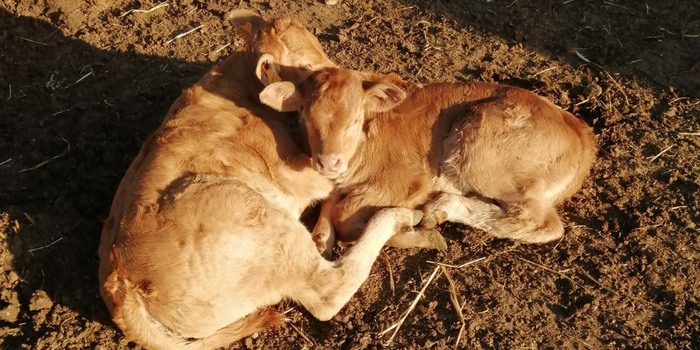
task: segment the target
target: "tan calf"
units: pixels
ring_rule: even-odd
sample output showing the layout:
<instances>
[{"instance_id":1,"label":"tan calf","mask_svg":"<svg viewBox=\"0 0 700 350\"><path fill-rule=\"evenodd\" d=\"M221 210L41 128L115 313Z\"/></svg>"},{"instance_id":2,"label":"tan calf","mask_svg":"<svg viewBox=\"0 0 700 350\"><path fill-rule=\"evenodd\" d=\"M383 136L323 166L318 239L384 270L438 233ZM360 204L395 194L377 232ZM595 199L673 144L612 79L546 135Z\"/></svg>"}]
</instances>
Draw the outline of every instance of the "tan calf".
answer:
<instances>
[{"instance_id":1,"label":"tan calf","mask_svg":"<svg viewBox=\"0 0 700 350\"><path fill-rule=\"evenodd\" d=\"M421 219L409 209L389 209L379 212L366 226L367 233L339 260L332 262L322 259L308 232L298 219L303 209L315 200L327 197L334 184L314 170L310 159L299 151L285 125L285 115L259 104L257 97L264 87L262 80L273 78L291 79L305 74L292 69L300 57L275 50L275 40L258 46L260 52L236 52L208 73L195 85L185 90L172 107L162 125L146 141L120 183L102 232L99 254L101 292L115 322L128 338L150 349L215 349L263 329L283 323L283 315L268 307L288 298L298 302L320 320L329 320L349 300L366 278L381 248L394 232L416 224ZM294 22L282 19L257 28L247 27L254 37L265 35L297 40L296 45L314 47L316 39Z\"/></svg>"},{"instance_id":2,"label":"tan calf","mask_svg":"<svg viewBox=\"0 0 700 350\"><path fill-rule=\"evenodd\" d=\"M405 235L389 242L398 246L438 247L443 244L431 228L446 220L458 222L482 229L498 237L541 243L559 238L563 233L563 226L554 207L579 189L595 158L596 146L592 130L582 121L543 98L523 89L502 85L478 82L459 84L438 83L421 86L407 84L397 77L330 68L313 74L304 83L296 85L284 82L268 85L261 95L261 101L280 110L299 110L306 125L315 168L324 176L334 179L342 196L334 210L334 225L341 240L355 240L364 224L377 209L388 206L423 207L425 214L422 227L416 228L413 236Z\"/></svg>"}]
</instances>

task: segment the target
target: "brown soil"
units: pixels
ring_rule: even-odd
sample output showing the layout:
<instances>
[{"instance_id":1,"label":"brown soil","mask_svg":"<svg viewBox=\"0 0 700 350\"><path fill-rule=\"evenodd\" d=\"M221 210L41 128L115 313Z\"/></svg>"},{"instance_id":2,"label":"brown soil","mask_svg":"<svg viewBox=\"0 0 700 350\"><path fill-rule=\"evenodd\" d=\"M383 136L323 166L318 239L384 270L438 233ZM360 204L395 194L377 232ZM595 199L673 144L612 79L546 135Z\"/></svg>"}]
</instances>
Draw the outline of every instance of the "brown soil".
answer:
<instances>
[{"instance_id":1,"label":"brown soil","mask_svg":"<svg viewBox=\"0 0 700 350\"><path fill-rule=\"evenodd\" d=\"M700 136L683 134L700 130L700 3L696 0L623 1L476 0L470 1L394 0L344 0L332 7L316 1L233 1L268 16L291 15L312 28L333 60L346 67L398 73L412 81L462 81L474 79L507 83L536 91L583 118L594 127L600 144L599 160L582 191L560 209L568 230L560 242L538 246L493 239L485 233L452 224L444 227L450 248L444 252L386 249L366 284L332 322L318 322L297 306L289 314L291 325L243 340L232 348L281 349L360 349L381 347L391 334L378 334L401 318L434 268L427 260L458 264L482 257L486 259L460 269L448 268L465 321L461 345L467 348L500 349L532 348L555 349L700 349ZM232 1L179 0L148 13L125 11L152 8L158 0L2 0L0 23L0 340L3 349L100 349L133 348L113 326L98 294L96 250L100 231L118 181L147 135L153 131L178 93L234 48L233 29L222 20ZM450 283L443 273L435 278L401 328L391 347L398 349L446 349L454 346L461 324L451 300ZM205 27L169 44L167 40L202 23Z\"/></svg>"}]
</instances>

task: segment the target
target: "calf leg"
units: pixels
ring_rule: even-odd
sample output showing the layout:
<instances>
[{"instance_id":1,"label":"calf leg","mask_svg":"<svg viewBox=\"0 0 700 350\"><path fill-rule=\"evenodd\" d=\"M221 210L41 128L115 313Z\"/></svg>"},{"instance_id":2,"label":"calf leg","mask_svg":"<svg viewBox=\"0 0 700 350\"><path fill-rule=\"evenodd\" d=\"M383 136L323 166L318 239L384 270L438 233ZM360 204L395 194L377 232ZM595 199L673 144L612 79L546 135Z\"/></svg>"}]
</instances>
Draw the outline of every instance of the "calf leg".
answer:
<instances>
[{"instance_id":1,"label":"calf leg","mask_svg":"<svg viewBox=\"0 0 700 350\"><path fill-rule=\"evenodd\" d=\"M425 205L423 209L425 214L422 222L424 226L429 227L447 221L462 223L485 231L497 237L515 239L530 243L543 243L558 239L563 235L563 225L554 208L534 200L514 203L505 203L505 210L499 206L474 197L465 197L457 194L447 193L442 193Z\"/></svg>"},{"instance_id":2,"label":"calf leg","mask_svg":"<svg viewBox=\"0 0 700 350\"><path fill-rule=\"evenodd\" d=\"M352 195L346 197L338 203L334 209L332 218L336 233L337 238L342 241L353 241L357 240L369 219L379 208L366 203L367 196ZM424 228L405 227L396 231L392 237L386 243L387 245L402 248L411 248L416 247L442 250L447 248L446 242L442 236L437 230Z\"/></svg>"},{"instance_id":3,"label":"calf leg","mask_svg":"<svg viewBox=\"0 0 700 350\"><path fill-rule=\"evenodd\" d=\"M369 221L363 233L356 243L348 250L346 254L336 261L332 262L320 260L316 268L312 270L306 281L305 289L297 300L311 313L320 320L328 320L338 313L342 308L356 292L369 275L371 267L385 243L396 231L417 224L422 216L420 212L404 208L389 208L378 211Z\"/></svg>"},{"instance_id":4,"label":"calf leg","mask_svg":"<svg viewBox=\"0 0 700 350\"><path fill-rule=\"evenodd\" d=\"M332 217L333 209L337 204L339 199L339 195L335 190L323 201L321 205L319 217L313 230L312 231L312 238L315 243L319 253L327 259L330 259L332 254L332 249L335 243L335 232L333 226Z\"/></svg>"}]
</instances>

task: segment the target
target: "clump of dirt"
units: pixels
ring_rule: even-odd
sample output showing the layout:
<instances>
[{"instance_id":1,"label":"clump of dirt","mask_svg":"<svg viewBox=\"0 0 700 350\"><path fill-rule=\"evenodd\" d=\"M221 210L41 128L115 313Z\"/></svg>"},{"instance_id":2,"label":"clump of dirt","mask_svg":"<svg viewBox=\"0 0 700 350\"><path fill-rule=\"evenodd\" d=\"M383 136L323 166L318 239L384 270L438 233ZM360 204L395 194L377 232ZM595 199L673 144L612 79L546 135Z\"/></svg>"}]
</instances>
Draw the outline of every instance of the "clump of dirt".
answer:
<instances>
[{"instance_id":1,"label":"clump of dirt","mask_svg":"<svg viewBox=\"0 0 700 350\"><path fill-rule=\"evenodd\" d=\"M568 232L560 242L544 245L527 245L494 239L482 232L449 223L444 229L450 247L444 252L386 249L366 284L332 322L318 322L297 306L287 314L292 325L245 339L231 348L287 349L312 348L345 349L379 348L389 340L393 328L424 286L425 292L398 331L391 346L398 349L507 348L579 349L585 348L700 349L700 226L700 3L690 1L666 0L645 3L619 0L562 1L530 0L453 1L401 0L343 0L332 6L313 0L292 1L271 0L236 2L265 16L290 15L310 27L334 61L345 67L396 73L414 82L479 80L509 84L536 91L593 125L600 145L599 158L583 190L560 208ZM154 130L179 92L236 47L233 30L223 17L234 5L224 0L187 0L166 2L125 0L51 1L3 1L0 10L0 253L0 340L3 348L22 349L65 348L133 348L113 326L98 293L97 278L99 232L118 182L146 136ZM424 285L436 267L427 260L457 265L485 258L462 268L448 267L454 289L441 269L428 286ZM203 24L190 34L170 40ZM284 311L294 304L279 305Z\"/></svg>"},{"instance_id":2,"label":"clump of dirt","mask_svg":"<svg viewBox=\"0 0 700 350\"><path fill-rule=\"evenodd\" d=\"M0 321L8 323L16 323L20 312L20 305L16 288L19 282L19 276L14 270L13 260L14 256L10 247L11 242L9 236L11 231L17 231L11 228L11 224L7 213L0 214L0 232L2 235L0 238ZM18 241L14 240L15 244Z\"/></svg>"}]
</instances>

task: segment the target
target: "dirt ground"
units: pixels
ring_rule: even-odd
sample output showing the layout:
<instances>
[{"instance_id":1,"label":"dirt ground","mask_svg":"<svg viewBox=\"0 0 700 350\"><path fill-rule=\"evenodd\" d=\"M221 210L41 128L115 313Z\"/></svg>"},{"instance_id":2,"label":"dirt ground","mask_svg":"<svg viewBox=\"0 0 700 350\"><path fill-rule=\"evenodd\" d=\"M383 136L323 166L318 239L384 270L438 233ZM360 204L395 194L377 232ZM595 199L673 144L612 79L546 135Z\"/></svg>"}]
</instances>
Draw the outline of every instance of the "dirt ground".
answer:
<instances>
[{"instance_id":1,"label":"dirt ground","mask_svg":"<svg viewBox=\"0 0 700 350\"><path fill-rule=\"evenodd\" d=\"M600 145L599 158L582 191L560 208L567 230L563 240L547 245L527 245L496 239L465 226L447 225L444 230L450 248L444 252L386 249L366 284L333 321L320 323L292 302L280 306L292 321L280 330L261 333L233 345L233 349L379 349L387 343L393 331L382 333L399 320L425 284L424 296L405 320L389 347L397 349L524 349L700 349L700 55L700 1L564 0L343 0L333 7L313 0L285 1L178 0L148 12L159 0L0 0L0 189L0 341L2 349L102 349L133 348L114 327L98 294L96 253L102 221L106 217L116 185L147 135L155 129L179 92L237 46L232 29L223 19L226 12L239 6L252 9L266 16L291 15L312 29L334 61L349 68L395 72L415 82L480 80L511 84L536 91L587 121L595 129ZM446 268L452 282L441 271L426 285L437 261L456 265L485 258L462 268ZM173 37L202 25L198 30L170 42Z\"/></svg>"}]
</instances>

